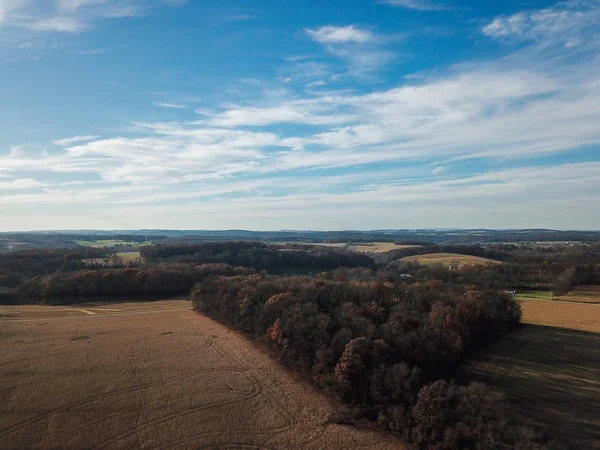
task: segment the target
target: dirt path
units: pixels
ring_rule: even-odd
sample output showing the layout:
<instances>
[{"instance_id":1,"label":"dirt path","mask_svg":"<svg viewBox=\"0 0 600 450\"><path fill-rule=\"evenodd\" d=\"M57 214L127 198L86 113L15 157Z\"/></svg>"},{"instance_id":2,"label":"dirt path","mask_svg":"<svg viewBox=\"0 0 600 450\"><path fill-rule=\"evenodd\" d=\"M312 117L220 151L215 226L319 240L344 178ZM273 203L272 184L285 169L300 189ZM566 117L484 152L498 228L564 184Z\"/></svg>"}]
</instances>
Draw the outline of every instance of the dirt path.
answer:
<instances>
[{"instance_id":1,"label":"dirt path","mask_svg":"<svg viewBox=\"0 0 600 450\"><path fill-rule=\"evenodd\" d=\"M134 448L171 449L175 448L272 449L319 449L404 448L402 443L376 433L328 423L331 407L325 397L293 378L245 339L213 321L194 312L184 303L160 303L110 305L123 312L110 311L98 312L98 305L78 305L57 315L57 309L50 307L3 307L0 313L0 337L3 350L0 354L0 449L35 448L91 449Z\"/></svg>"}]
</instances>

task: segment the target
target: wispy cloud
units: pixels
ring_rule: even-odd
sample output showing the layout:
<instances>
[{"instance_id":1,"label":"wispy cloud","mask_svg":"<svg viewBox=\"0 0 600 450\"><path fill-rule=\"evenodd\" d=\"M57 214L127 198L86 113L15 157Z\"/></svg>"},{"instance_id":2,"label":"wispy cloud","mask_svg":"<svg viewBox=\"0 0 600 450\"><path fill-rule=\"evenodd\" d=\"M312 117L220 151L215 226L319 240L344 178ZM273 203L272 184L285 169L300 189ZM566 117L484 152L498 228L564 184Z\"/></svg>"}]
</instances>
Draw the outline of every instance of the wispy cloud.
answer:
<instances>
[{"instance_id":1,"label":"wispy cloud","mask_svg":"<svg viewBox=\"0 0 600 450\"><path fill-rule=\"evenodd\" d=\"M314 40L323 44L357 43L365 43L375 41L375 35L367 30L361 29L352 25L348 26L341 27L333 26L326 26L316 29L306 29L306 31Z\"/></svg>"},{"instance_id":2,"label":"wispy cloud","mask_svg":"<svg viewBox=\"0 0 600 450\"><path fill-rule=\"evenodd\" d=\"M169 228L230 227L232 223L243 223L245 228L347 228L350 223L366 228L417 227L432 223L431 211L436 211L436 226L552 226L567 228L595 228L600 221L600 163L594 151L600 144L600 60L598 56L600 19L590 4L578 1L491 19L482 32L492 39L517 40L515 48L507 46L501 58L468 62L414 77L399 77L397 85L369 86L369 90L317 92L305 90L306 86L332 85L331 74L343 64L349 72L377 63L370 55L387 51L387 38L376 31L355 26L317 28L302 32L341 62L322 55L290 60L290 72L279 71L275 80L236 79L234 85L252 93L212 104L207 94L196 121L128 122L128 131L101 138L94 136L77 136L53 141L59 147L17 146L0 157L0 228L30 223L33 214L48 216L47 227L66 228L60 223L71 211L79 226L114 228L136 225ZM179 95L168 91L155 106L178 108L189 104ZM284 76L300 83L281 84Z\"/></svg>"},{"instance_id":3,"label":"wispy cloud","mask_svg":"<svg viewBox=\"0 0 600 450\"><path fill-rule=\"evenodd\" d=\"M360 77L367 76L377 72L395 59L394 53L381 47L387 39L368 30L359 28L353 25L341 27L328 25L317 29L305 29L306 33L315 41L325 46L330 53L345 61L349 65L349 70L345 75Z\"/></svg>"},{"instance_id":4,"label":"wispy cloud","mask_svg":"<svg viewBox=\"0 0 600 450\"><path fill-rule=\"evenodd\" d=\"M559 43L567 47L574 47L584 42L588 43L591 37L596 42L600 36L600 1L594 0L585 1L573 0L560 3L552 7L536 10L525 10L509 16L499 16L482 28L482 32L489 37L520 41L536 41L551 45Z\"/></svg>"},{"instance_id":5,"label":"wispy cloud","mask_svg":"<svg viewBox=\"0 0 600 450\"><path fill-rule=\"evenodd\" d=\"M252 20L256 18L257 18L257 16L253 14L234 14L230 15L227 15L223 17L223 21L224 20L228 22L236 22Z\"/></svg>"},{"instance_id":6,"label":"wispy cloud","mask_svg":"<svg viewBox=\"0 0 600 450\"><path fill-rule=\"evenodd\" d=\"M185 109L188 107L187 106L180 104L159 101L155 101L152 103L156 106L164 108L173 109Z\"/></svg>"},{"instance_id":7,"label":"wispy cloud","mask_svg":"<svg viewBox=\"0 0 600 450\"><path fill-rule=\"evenodd\" d=\"M99 19L111 19L139 16L148 12L152 4L144 0L1 0L0 5L0 26L7 28L13 28L38 32L78 33L90 29L95 21ZM187 0L159 0L162 5L183 5Z\"/></svg>"},{"instance_id":8,"label":"wispy cloud","mask_svg":"<svg viewBox=\"0 0 600 450\"><path fill-rule=\"evenodd\" d=\"M76 51L75 53L79 55L96 55L105 53L107 50L104 48L96 48L98 49L93 49Z\"/></svg>"},{"instance_id":9,"label":"wispy cloud","mask_svg":"<svg viewBox=\"0 0 600 450\"><path fill-rule=\"evenodd\" d=\"M94 140L99 138L99 136L91 135L87 135L85 136L75 136L70 138L66 138L55 140L52 143L58 146L68 146L76 143Z\"/></svg>"},{"instance_id":10,"label":"wispy cloud","mask_svg":"<svg viewBox=\"0 0 600 450\"><path fill-rule=\"evenodd\" d=\"M16 179L9 181L0 181L0 191L5 190L19 190L35 188L45 185L40 182L33 179L28 178L24 179Z\"/></svg>"},{"instance_id":11,"label":"wispy cloud","mask_svg":"<svg viewBox=\"0 0 600 450\"><path fill-rule=\"evenodd\" d=\"M422 11L441 11L453 9L452 7L444 4L428 0L383 0L383 3L387 4L391 6L412 9Z\"/></svg>"}]
</instances>

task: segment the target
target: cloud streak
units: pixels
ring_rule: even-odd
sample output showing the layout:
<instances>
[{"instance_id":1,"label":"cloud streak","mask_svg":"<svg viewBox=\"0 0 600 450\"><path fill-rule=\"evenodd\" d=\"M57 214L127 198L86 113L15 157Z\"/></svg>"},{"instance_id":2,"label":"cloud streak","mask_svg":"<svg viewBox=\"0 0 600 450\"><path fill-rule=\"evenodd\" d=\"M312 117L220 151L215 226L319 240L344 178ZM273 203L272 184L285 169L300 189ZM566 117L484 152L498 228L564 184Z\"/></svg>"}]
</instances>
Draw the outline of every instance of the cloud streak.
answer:
<instances>
[{"instance_id":1,"label":"cloud streak","mask_svg":"<svg viewBox=\"0 0 600 450\"><path fill-rule=\"evenodd\" d=\"M428 0L384 0L383 3L391 6L404 8L416 10L421 11L443 11L452 9L452 7L439 3Z\"/></svg>"}]
</instances>

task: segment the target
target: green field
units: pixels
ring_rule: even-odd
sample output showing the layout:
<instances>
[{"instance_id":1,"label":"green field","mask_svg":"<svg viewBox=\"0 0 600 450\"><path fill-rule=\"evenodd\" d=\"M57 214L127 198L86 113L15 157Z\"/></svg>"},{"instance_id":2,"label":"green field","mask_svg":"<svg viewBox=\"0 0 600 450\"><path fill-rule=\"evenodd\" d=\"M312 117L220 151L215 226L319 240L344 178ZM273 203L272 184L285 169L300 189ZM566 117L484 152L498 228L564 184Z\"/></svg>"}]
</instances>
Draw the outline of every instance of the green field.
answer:
<instances>
[{"instance_id":1,"label":"green field","mask_svg":"<svg viewBox=\"0 0 600 450\"><path fill-rule=\"evenodd\" d=\"M517 294L519 299L523 299L544 300L551 300L556 299L552 291L522 291Z\"/></svg>"}]
</instances>

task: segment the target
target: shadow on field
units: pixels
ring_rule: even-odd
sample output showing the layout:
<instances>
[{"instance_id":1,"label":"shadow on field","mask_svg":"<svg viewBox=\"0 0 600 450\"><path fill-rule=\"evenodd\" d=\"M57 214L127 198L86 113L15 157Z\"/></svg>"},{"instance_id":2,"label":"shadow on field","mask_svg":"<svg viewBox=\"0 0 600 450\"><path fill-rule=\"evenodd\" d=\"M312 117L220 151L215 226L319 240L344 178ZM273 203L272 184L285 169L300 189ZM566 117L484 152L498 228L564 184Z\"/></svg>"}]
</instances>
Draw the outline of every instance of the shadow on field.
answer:
<instances>
[{"instance_id":1,"label":"shadow on field","mask_svg":"<svg viewBox=\"0 0 600 450\"><path fill-rule=\"evenodd\" d=\"M506 395L516 421L530 426L575 448L600 448L600 334L567 329L532 325L524 325L517 331L490 346L487 350L469 362L460 370L459 377L461 381L478 381L486 383Z\"/></svg>"}]
</instances>

